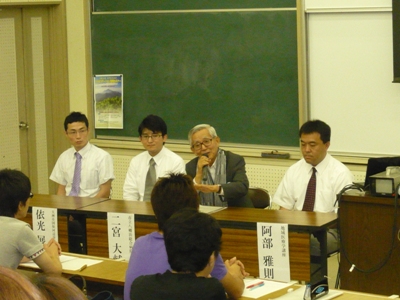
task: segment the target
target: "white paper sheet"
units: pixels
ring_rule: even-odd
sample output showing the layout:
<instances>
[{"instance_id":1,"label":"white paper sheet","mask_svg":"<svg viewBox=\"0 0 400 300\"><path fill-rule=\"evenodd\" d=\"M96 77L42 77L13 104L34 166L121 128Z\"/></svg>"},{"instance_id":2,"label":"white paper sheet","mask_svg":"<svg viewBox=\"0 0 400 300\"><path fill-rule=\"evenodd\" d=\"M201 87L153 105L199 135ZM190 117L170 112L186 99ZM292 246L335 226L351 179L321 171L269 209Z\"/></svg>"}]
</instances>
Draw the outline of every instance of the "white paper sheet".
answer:
<instances>
[{"instance_id":1,"label":"white paper sheet","mask_svg":"<svg viewBox=\"0 0 400 300\"><path fill-rule=\"evenodd\" d=\"M224 209L226 209L226 207L210 206L208 206L200 205L199 210L200 212L210 214L220 211Z\"/></svg>"},{"instance_id":2,"label":"white paper sheet","mask_svg":"<svg viewBox=\"0 0 400 300\"><path fill-rule=\"evenodd\" d=\"M258 279L246 279L244 280L245 284L245 288L244 291L242 295L244 297L256 299L265 295L278 291L282 289L288 289L298 281L292 281L288 283L272 281L268 280ZM265 284L256 288L251 288L250 286L258 283L262 282Z\"/></svg>"},{"instance_id":3,"label":"white paper sheet","mask_svg":"<svg viewBox=\"0 0 400 300\"><path fill-rule=\"evenodd\" d=\"M60 261L62 265L62 270L76 271L80 270L85 264L88 267L99 263L103 261L102 260L98 260L85 258L78 257L65 255L61 255L60 257ZM23 263L19 264L22 266L36 269L40 269L39 268L32 260L31 262Z\"/></svg>"}]
</instances>

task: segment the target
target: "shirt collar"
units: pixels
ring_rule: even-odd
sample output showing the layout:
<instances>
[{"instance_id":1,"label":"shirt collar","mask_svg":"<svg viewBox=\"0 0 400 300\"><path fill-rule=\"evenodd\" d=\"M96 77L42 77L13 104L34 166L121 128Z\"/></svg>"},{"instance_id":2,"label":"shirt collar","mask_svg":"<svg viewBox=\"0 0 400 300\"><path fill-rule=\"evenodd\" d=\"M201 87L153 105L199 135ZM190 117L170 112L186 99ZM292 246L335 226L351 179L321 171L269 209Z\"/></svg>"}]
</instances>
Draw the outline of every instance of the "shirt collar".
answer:
<instances>
[{"instance_id":1,"label":"shirt collar","mask_svg":"<svg viewBox=\"0 0 400 300\"><path fill-rule=\"evenodd\" d=\"M325 157L315 168L318 171L316 172L322 174L325 169L326 169L329 163L331 157L329 153L327 153ZM312 165L308 165L310 166L310 173L311 171L313 166Z\"/></svg>"},{"instance_id":2,"label":"shirt collar","mask_svg":"<svg viewBox=\"0 0 400 300\"><path fill-rule=\"evenodd\" d=\"M156 165L159 165L159 163L161 160L163 156L163 154L165 151L165 147L163 146L159 153L157 155L153 156L150 155L148 151L146 151L147 153L147 159L149 162L152 157L156 163Z\"/></svg>"},{"instance_id":3,"label":"shirt collar","mask_svg":"<svg viewBox=\"0 0 400 300\"><path fill-rule=\"evenodd\" d=\"M83 158L90 150L92 146L89 141L81 150L77 151ZM76 152L75 150L74 153Z\"/></svg>"}]
</instances>

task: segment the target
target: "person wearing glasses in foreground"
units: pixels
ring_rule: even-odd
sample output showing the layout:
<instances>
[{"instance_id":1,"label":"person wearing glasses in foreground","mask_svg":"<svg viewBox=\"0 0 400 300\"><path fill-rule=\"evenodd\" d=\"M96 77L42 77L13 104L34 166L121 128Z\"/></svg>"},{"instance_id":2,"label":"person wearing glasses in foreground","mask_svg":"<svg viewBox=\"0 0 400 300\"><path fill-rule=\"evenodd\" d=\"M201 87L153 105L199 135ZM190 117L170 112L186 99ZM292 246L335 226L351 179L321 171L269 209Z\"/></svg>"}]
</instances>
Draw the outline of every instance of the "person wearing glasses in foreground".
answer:
<instances>
[{"instance_id":1,"label":"person wearing glasses in foreground","mask_svg":"<svg viewBox=\"0 0 400 300\"><path fill-rule=\"evenodd\" d=\"M174 213L184 208L192 208L198 210L199 206L199 198L191 177L184 174L169 174L168 177L160 178L154 186L151 196L151 203L158 225L158 230L144 236L139 237L134 244L126 273L124 289L124 300L130 300L130 294L132 282L138 277L142 275L162 274L171 269L168 258L164 242L163 230L166 222ZM248 275L245 271L244 265L235 257L224 262L220 254L216 258L213 270L211 272L211 276L219 280L222 284L230 299L237 299L242 295L244 288L244 277Z\"/></svg>"},{"instance_id":2,"label":"person wearing glasses in foreground","mask_svg":"<svg viewBox=\"0 0 400 300\"><path fill-rule=\"evenodd\" d=\"M200 193L201 205L231 207L253 207L251 200L247 196L249 182L246 173L244 158L229 151L226 151L219 148L220 140L214 128L207 124L201 124L192 128L189 132L188 137L192 152L197 156L186 164L186 173L192 177L196 190Z\"/></svg>"},{"instance_id":3,"label":"person wearing glasses in foreground","mask_svg":"<svg viewBox=\"0 0 400 300\"><path fill-rule=\"evenodd\" d=\"M89 123L87 117L83 114L79 112L72 112L65 118L64 127L66 136L72 147L62 153L58 159L51 174L50 179L58 184L57 195L106 198L110 197L111 189L111 183L115 178L113 168L113 161L111 155L107 152L93 145L89 141ZM75 171L77 160L81 160L80 169L80 176L78 185L75 189L73 183Z\"/></svg>"},{"instance_id":4,"label":"person wearing glasses in foreground","mask_svg":"<svg viewBox=\"0 0 400 300\"><path fill-rule=\"evenodd\" d=\"M42 244L32 230L29 224L18 219L25 218L30 204L30 199L34 196L31 192L31 184L29 178L19 170L4 169L0 171L0 265L12 269L16 269L21 262L25 262L32 260L46 273L61 275L62 267L59 258L61 251L60 245L52 238L47 244Z\"/></svg>"},{"instance_id":5,"label":"person wearing glasses in foreground","mask_svg":"<svg viewBox=\"0 0 400 300\"><path fill-rule=\"evenodd\" d=\"M179 173L185 173L185 165L182 158L168 149L164 146L167 139L167 126L165 122L161 117L154 115L149 115L139 124L138 131L141 143L146 150L132 159L129 166L123 188L123 200L150 201L150 195L157 178L165 176L168 172ZM148 179L151 167L153 167L153 179L150 183Z\"/></svg>"},{"instance_id":6,"label":"person wearing glasses in foreground","mask_svg":"<svg viewBox=\"0 0 400 300\"><path fill-rule=\"evenodd\" d=\"M195 209L186 208L178 211L167 220L164 226L164 236L165 246L168 257L168 261L172 270L168 270L162 274L158 274L141 276L134 280L131 286L130 296L132 300L144 300L148 299L159 300L184 300L188 299L209 300L225 300L227 299L223 286L217 279L210 276L221 247L221 240L222 232L217 220L210 215L199 212Z\"/></svg>"}]
</instances>

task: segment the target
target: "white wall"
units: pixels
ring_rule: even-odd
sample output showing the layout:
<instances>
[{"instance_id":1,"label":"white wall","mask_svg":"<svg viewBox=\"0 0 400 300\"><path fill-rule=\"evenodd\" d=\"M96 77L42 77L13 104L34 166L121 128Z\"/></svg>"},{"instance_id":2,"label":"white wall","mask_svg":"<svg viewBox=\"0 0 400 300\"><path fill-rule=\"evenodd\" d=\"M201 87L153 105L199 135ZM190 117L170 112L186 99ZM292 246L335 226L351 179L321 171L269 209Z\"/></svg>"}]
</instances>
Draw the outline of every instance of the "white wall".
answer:
<instances>
[{"instance_id":1,"label":"white wall","mask_svg":"<svg viewBox=\"0 0 400 300\"><path fill-rule=\"evenodd\" d=\"M393 73L392 18L390 0L357 0L335 1L312 0L306 1L307 25L307 33L310 117L325 120L332 128L332 135L331 150L342 152L370 155L400 155L400 139L396 138L400 133L400 119L397 114L400 110L400 83L392 83Z\"/></svg>"}]
</instances>

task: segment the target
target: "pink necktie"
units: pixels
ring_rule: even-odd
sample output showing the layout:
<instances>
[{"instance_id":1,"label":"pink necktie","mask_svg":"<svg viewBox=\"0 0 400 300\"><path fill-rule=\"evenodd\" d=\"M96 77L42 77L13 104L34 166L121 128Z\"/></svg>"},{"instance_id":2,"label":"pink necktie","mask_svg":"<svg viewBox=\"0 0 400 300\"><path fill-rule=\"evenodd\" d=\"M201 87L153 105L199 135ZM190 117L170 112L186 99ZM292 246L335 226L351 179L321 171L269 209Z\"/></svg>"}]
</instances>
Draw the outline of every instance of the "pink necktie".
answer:
<instances>
[{"instance_id":1,"label":"pink necktie","mask_svg":"<svg viewBox=\"0 0 400 300\"><path fill-rule=\"evenodd\" d=\"M316 170L314 167L312 168L313 172L310 179L307 187L305 199L302 211L313 211L314 209L315 198L316 192Z\"/></svg>"},{"instance_id":2,"label":"pink necktie","mask_svg":"<svg viewBox=\"0 0 400 300\"><path fill-rule=\"evenodd\" d=\"M76 159L74 173L72 186L71 190L69 194L71 196L78 196L80 191L81 173L81 162L82 156L77 152L75 152Z\"/></svg>"}]
</instances>

